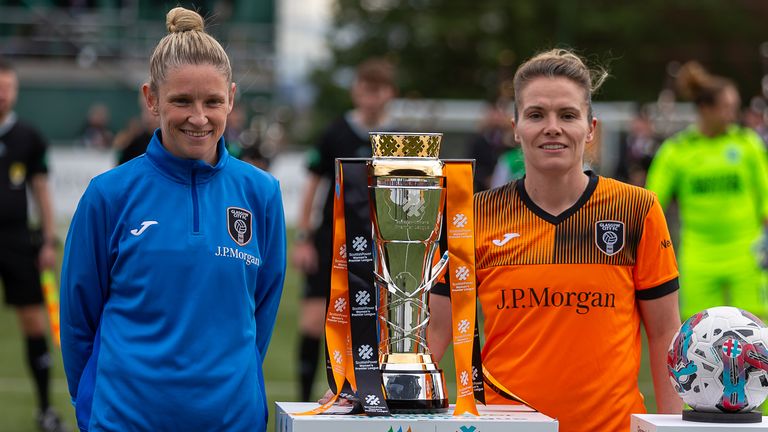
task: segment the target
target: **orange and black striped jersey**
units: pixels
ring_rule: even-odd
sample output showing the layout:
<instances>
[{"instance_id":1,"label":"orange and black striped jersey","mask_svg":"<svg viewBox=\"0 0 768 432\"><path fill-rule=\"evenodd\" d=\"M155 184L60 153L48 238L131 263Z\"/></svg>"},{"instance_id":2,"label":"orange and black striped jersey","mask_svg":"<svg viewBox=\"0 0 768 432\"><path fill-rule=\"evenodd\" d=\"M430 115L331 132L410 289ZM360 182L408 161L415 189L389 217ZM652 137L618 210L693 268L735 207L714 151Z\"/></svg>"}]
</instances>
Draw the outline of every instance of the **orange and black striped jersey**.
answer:
<instances>
[{"instance_id":1,"label":"orange and black striped jersey","mask_svg":"<svg viewBox=\"0 0 768 432\"><path fill-rule=\"evenodd\" d=\"M484 365L496 380L547 415L558 418L561 431L627 431L631 413L645 412L643 398L638 389L638 374L641 356L640 317L636 300L660 298L678 289L677 266L664 215L655 196L646 190L590 173L589 186L575 205L558 216L548 214L534 204L525 191L522 180L475 195L476 258L478 290L484 316L485 345L482 352ZM509 402L492 391L487 391L488 404Z\"/></svg>"}]
</instances>

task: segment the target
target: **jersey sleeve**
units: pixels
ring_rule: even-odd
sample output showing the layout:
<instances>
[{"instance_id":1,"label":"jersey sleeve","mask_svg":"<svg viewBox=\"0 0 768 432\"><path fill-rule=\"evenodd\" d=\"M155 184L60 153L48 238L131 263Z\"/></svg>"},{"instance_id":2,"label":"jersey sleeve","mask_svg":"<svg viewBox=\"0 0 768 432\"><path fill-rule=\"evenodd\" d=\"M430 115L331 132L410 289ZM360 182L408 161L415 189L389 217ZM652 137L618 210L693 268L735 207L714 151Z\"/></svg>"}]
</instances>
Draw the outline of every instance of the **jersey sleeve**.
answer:
<instances>
[{"instance_id":1,"label":"jersey sleeve","mask_svg":"<svg viewBox=\"0 0 768 432\"><path fill-rule=\"evenodd\" d=\"M109 264L108 240L110 235L107 231L107 203L93 180L80 200L72 220L66 240L62 265L60 301L61 345L64 367L72 401L76 399L79 386L87 365L92 356L103 309L108 296Z\"/></svg>"},{"instance_id":2,"label":"jersey sleeve","mask_svg":"<svg viewBox=\"0 0 768 432\"><path fill-rule=\"evenodd\" d=\"M265 264L258 277L257 297L255 301L255 320L257 329L256 338L256 344L263 362L274 327L286 271L286 245L285 224L282 200L279 185L276 181L272 198L267 202L265 219L267 238L265 242L263 256L269 257L269 265Z\"/></svg>"},{"instance_id":3,"label":"jersey sleeve","mask_svg":"<svg viewBox=\"0 0 768 432\"><path fill-rule=\"evenodd\" d=\"M31 177L37 174L48 174L47 151L47 144L41 135L32 129L30 138L31 138L29 145L31 146L30 159L28 162L28 175Z\"/></svg>"},{"instance_id":4,"label":"jersey sleeve","mask_svg":"<svg viewBox=\"0 0 768 432\"><path fill-rule=\"evenodd\" d=\"M644 221L642 236L638 247L636 261L633 273L637 299L648 300L662 297L679 289L678 278L679 274L674 251L664 214L658 201L655 199Z\"/></svg>"},{"instance_id":5,"label":"jersey sleeve","mask_svg":"<svg viewBox=\"0 0 768 432\"><path fill-rule=\"evenodd\" d=\"M449 259L444 275L436 281L435 285L430 290L430 295L434 294L447 297L450 297L450 292L449 277L451 264ZM433 259L433 265L437 263L444 252L448 251L447 230L447 223L446 216L444 213L441 227L441 231L439 243L439 253L436 253Z\"/></svg>"},{"instance_id":6,"label":"jersey sleeve","mask_svg":"<svg viewBox=\"0 0 768 432\"><path fill-rule=\"evenodd\" d=\"M657 195L660 204L662 208L666 208L670 201L676 194L676 188L679 180L677 170L675 166L676 160L675 151L675 147L672 141L666 140L662 145L652 161L648 171L645 188L652 191Z\"/></svg>"},{"instance_id":7,"label":"jersey sleeve","mask_svg":"<svg viewBox=\"0 0 768 432\"><path fill-rule=\"evenodd\" d=\"M751 183L754 188L754 195L756 199L760 222L768 221L768 153L762 140L753 130L748 130L748 137L752 156L748 159L752 164L752 170L753 180Z\"/></svg>"},{"instance_id":8,"label":"jersey sleeve","mask_svg":"<svg viewBox=\"0 0 768 432\"><path fill-rule=\"evenodd\" d=\"M310 150L307 155L307 167L309 171L319 176L324 177L333 178L335 174L335 157L334 144L330 128L323 133L315 147Z\"/></svg>"}]
</instances>

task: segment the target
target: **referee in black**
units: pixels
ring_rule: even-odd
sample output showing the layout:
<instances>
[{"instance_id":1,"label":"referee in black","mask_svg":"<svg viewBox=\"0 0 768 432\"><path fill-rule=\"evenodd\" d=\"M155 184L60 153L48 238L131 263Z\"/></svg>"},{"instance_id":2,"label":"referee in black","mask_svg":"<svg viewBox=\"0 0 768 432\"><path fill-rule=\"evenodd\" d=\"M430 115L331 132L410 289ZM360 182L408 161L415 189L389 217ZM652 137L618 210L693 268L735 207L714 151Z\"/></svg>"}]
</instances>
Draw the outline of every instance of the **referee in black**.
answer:
<instances>
[{"instance_id":1,"label":"referee in black","mask_svg":"<svg viewBox=\"0 0 768 432\"><path fill-rule=\"evenodd\" d=\"M5 59L0 58L0 204L0 279L4 288L5 302L15 309L26 344L27 360L34 381L39 407L37 420L40 430L48 432L68 431L49 403L49 374L51 360L46 339L47 319L40 280L40 270L54 268L57 261L57 240L47 174L46 155L47 144L35 129L19 121L13 109L18 96L18 77L12 64ZM40 225L38 235L33 235L29 228L27 189L31 192L40 214Z\"/></svg>"}]
</instances>

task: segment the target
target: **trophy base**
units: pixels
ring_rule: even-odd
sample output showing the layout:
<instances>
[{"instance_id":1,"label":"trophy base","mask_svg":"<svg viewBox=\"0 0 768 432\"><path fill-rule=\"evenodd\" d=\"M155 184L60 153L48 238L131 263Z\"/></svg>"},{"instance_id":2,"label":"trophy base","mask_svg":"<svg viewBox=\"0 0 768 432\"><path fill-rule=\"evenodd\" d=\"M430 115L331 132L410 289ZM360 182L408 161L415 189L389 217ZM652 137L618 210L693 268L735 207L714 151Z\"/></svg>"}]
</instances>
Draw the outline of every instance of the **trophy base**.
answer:
<instances>
[{"instance_id":1,"label":"trophy base","mask_svg":"<svg viewBox=\"0 0 768 432\"><path fill-rule=\"evenodd\" d=\"M717 423L758 423L762 422L762 414L756 411L735 413L713 412L704 412L692 410L684 410L682 413L682 418L684 421Z\"/></svg>"},{"instance_id":2,"label":"trophy base","mask_svg":"<svg viewBox=\"0 0 768 432\"><path fill-rule=\"evenodd\" d=\"M447 411L449 405L443 371L437 367L428 354L389 354L384 356L384 361L381 365L384 393L390 413L414 414L442 413Z\"/></svg>"},{"instance_id":3,"label":"trophy base","mask_svg":"<svg viewBox=\"0 0 768 432\"><path fill-rule=\"evenodd\" d=\"M447 399L439 400L401 400L387 399L387 404L391 413L400 414L430 414L443 413L447 412L449 403Z\"/></svg>"}]
</instances>

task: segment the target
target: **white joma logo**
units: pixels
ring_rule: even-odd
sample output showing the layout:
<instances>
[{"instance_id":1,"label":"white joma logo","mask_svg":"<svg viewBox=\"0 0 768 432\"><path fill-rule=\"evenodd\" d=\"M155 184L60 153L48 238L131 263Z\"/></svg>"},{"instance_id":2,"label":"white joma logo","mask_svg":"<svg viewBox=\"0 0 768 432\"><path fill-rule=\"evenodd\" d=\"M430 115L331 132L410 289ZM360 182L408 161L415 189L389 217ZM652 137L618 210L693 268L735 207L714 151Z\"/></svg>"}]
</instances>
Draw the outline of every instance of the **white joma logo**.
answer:
<instances>
[{"instance_id":1,"label":"white joma logo","mask_svg":"<svg viewBox=\"0 0 768 432\"><path fill-rule=\"evenodd\" d=\"M499 247L504 245L512 239L515 238L520 237L520 233L505 233L504 238L500 240L496 239L492 241L494 245L499 246Z\"/></svg>"},{"instance_id":2,"label":"white joma logo","mask_svg":"<svg viewBox=\"0 0 768 432\"><path fill-rule=\"evenodd\" d=\"M138 229L132 229L130 232L132 235L137 236L141 235L149 226L157 224L159 222L152 220L149 221L144 221L141 223L141 227Z\"/></svg>"}]
</instances>

